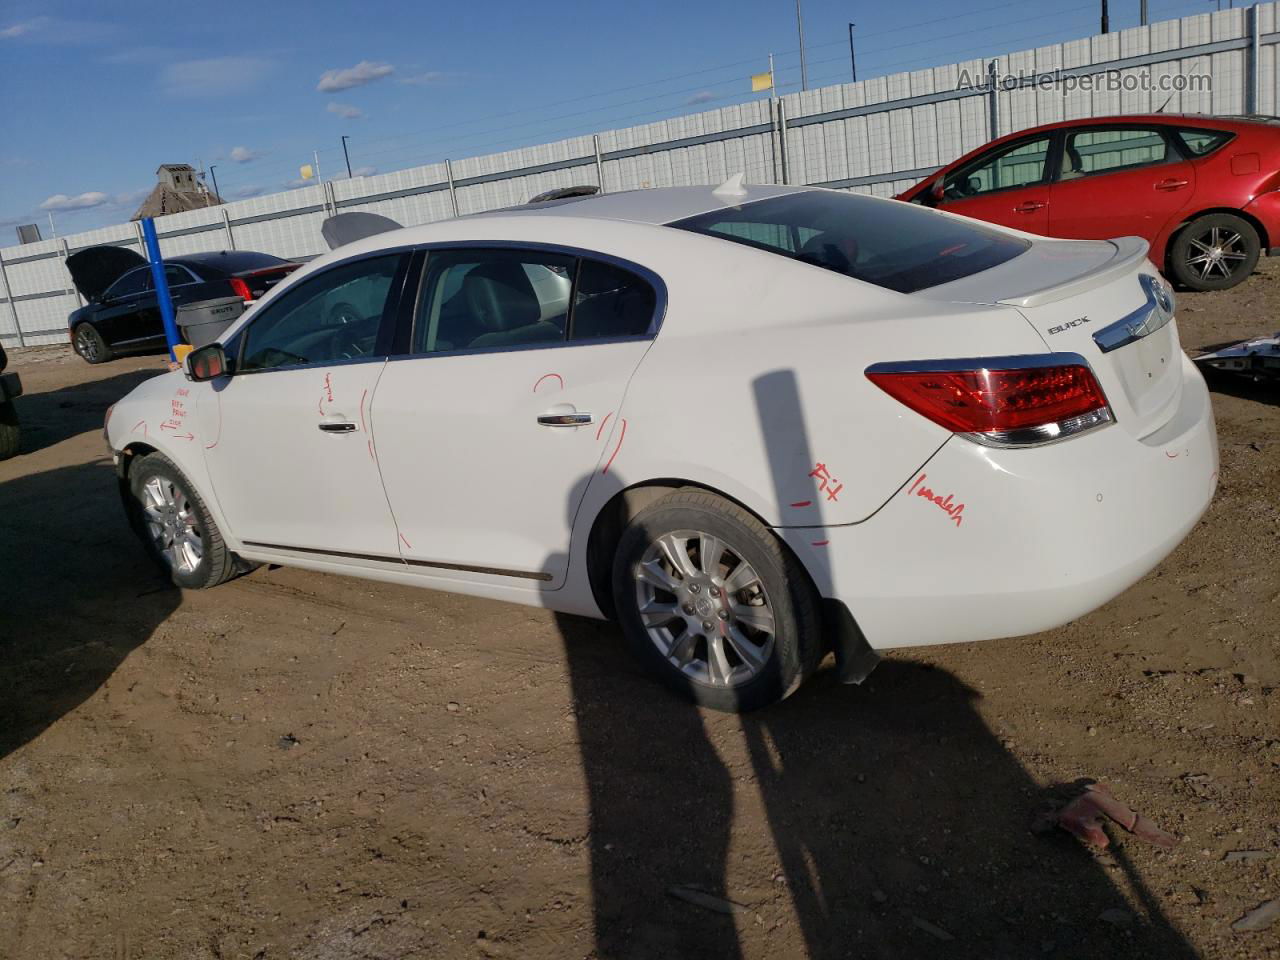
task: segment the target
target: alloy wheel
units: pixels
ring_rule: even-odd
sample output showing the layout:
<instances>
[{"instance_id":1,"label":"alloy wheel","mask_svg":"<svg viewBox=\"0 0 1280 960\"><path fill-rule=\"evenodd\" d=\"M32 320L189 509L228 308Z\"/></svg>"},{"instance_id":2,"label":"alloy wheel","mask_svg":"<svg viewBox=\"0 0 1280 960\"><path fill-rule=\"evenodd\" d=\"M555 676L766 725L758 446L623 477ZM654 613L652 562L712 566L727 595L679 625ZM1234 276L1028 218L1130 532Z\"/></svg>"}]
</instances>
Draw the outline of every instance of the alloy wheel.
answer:
<instances>
[{"instance_id":1,"label":"alloy wheel","mask_svg":"<svg viewBox=\"0 0 1280 960\"><path fill-rule=\"evenodd\" d=\"M157 549L175 571L186 574L193 573L204 558L204 544L194 505L184 491L172 480L163 476L152 476L143 484L140 504L148 533Z\"/></svg>"},{"instance_id":2,"label":"alloy wheel","mask_svg":"<svg viewBox=\"0 0 1280 960\"><path fill-rule=\"evenodd\" d=\"M711 534L692 530L678 530L663 535L650 544L634 571L637 607L641 621L652 642L667 661L692 679L714 687L735 687L749 682L763 670L772 656L775 640L774 611L759 574L734 546Z\"/></svg>"},{"instance_id":3,"label":"alloy wheel","mask_svg":"<svg viewBox=\"0 0 1280 960\"><path fill-rule=\"evenodd\" d=\"M1248 258L1248 252L1244 238L1238 231L1218 226L1214 226L1189 239L1186 259L1187 269L1201 280L1212 280L1216 278L1229 279Z\"/></svg>"},{"instance_id":4,"label":"alloy wheel","mask_svg":"<svg viewBox=\"0 0 1280 960\"><path fill-rule=\"evenodd\" d=\"M98 360L98 348L97 341L88 325L83 325L77 330L74 344L76 352L86 360L91 362Z\"/></svg>"}]
</instances>

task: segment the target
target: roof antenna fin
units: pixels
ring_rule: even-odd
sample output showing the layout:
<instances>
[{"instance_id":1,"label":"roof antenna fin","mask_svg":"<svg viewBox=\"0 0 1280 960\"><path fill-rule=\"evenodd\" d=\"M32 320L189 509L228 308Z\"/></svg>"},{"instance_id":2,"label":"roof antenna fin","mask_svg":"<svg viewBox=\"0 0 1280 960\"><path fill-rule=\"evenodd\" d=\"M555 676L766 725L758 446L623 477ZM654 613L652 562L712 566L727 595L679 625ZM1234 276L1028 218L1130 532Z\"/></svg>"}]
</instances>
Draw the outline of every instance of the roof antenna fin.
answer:
<instances>
[{"instance_id":1,"label":"roof antenna fin","mask_svg":"<svg viewBox=\"0 0 1280 960\"><path fill-rule=\"evenodd\" d=\"M712 191L714 196L721 197L743 197L747 195L747 191L744 185L744 180L745 174L742 172L738 172L729 177L726 181Z\"/></svg>"}]
</instances>

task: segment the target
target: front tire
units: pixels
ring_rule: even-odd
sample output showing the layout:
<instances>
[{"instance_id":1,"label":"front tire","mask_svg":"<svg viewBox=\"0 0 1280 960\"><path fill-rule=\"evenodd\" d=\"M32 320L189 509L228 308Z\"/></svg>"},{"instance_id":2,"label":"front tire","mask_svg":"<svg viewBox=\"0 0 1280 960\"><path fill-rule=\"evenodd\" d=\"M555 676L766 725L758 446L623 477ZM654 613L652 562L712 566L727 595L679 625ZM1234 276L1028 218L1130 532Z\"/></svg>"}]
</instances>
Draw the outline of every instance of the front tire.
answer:
<instances>
[{"instance_id":1,"label":"front tire","mask_svg":"<svg viewBox=\"0 0 1280 960\"><path fill-rule=\"evenodd\" d=\"M20 429L15 406L11 401L0 403L0 460L6 460L16 455L19 449L20 435Z\"/></svg>"},{"instance_id":2,"label":"front tire","mask_svg":"<svg viewBox=\"0 0 1280 960\"><path fill-rule=\"evenodd\" d=\"M671 687L700 704L724 711L749 711L778 701L793 693L815 668L821 654L819 617L815 592L803 568L762 523L737 505L709 493L685 489L659 499L636 515L623 533L614 560L612 583L614 602L620 624L636 655Z\"/></svg>"},{"instance_id":3,"label":"front tire","mask_svg":"<svg viewBox=\"0 0 1280 960\"><path fill-rule=\"evenodd\" d=\"M76 326L72 335L72 341L75 352L90 364L97 364L107 362L114 358L114 354L111 348L102 337L100 333L92 324L85 322Z\"/></svg>"},{"instance_id":4,"label":"front tire","mask_svg":"<svg viewBox=\"0 0 1280 960\"><path fill-rule=\"evenodd\" d=\"M1179 232L1170 249L1170 271L1180 284L1194 291L1224 290L1239 284L1252 273L1260 257L1261 243L1257 231L1247 220L1231 214L1212 214L1195 219Z\"/></svg>"},{"instance_id":5,"label":"front tire","mask_svg":"<svg viewBox=\"0 0 1280 960\"><path fill-rule=\"evenodd\" d=\"M126 508L132 525L151 556L176 585L189 589L203 589L215 586L232 578L236 572L236 559L227 547L206 505L187 478L170 459L159 453L150 453L134 463L128 477Z\"/></svg>"}]
</instances>

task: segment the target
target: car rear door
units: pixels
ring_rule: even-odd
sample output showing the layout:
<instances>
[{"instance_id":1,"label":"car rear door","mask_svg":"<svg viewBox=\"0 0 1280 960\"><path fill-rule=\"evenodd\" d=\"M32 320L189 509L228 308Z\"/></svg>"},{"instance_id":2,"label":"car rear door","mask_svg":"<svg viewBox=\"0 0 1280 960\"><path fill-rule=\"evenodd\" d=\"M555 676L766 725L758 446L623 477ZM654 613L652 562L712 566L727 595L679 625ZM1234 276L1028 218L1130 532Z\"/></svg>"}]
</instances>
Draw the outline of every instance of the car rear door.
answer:
<instances>
[{"instance_id":1,"label":"car rear door","mask_svg":"<svg viewBox=\"0 0 1280 960\"><path fill-rule=\"evenodd\" d=\"M594 254L550 248L487 245L481 248L431 249L426 258L408 355L390 360L373 401L376 452L389 502L399 524L401 553L410 568L425 578L515 583L538 582L546 590L563 584L575 512L592 478L606 474L625 439L623 400L630 378L651 343L666 299L661 282L645 269Z\"/></svg>"},{"instance_id":2,"label":"car rear door","mask_svg":"<svg viewBox=\"0 0 1280 960\"><path fill-rule=\"evenodd\" d=\"M1102 126L1088 125L1065 130L1060 145L1060 172L1050 194L1048 233L1052 236L1073 239L1105 239L1122 236L1139 236L1154 245L1166 224L1183 213L1194 193L1195 171L1169 136L1170 130L1158 125L1119 124Z\"/></svg>"},{"instance_id":3,"label":"car rear door","mask_svg":"<svg viewBox=\"0 0 1280 960\"><path fill-rule=\"evenodd\" d=\"M1032 233L1045 234L1049 230L1052 147L1056 136L1051 132L1044 132L1001 145L947 175L943 181L943 195L936 205L941 209Z\"/></svg>"},{"instance_id":4,"label":"car rear door","mask_svg":"<svg viewBox=\"0 0 1280 960\"><path fill-rule=\"evenodd\" d=\"M105 292L102 301L94 315L95 324L103 338L110 345L128 345L137 341L143 326L138 314L146 309L148 297L154 302L154 296L150 291L151 285L150 266L141 266L127 272Z\"/></svg>"},{"instance_id":5,"label":"car rear door","mask_svg":"<svg viewBox=\"0 0 1280 960\"><path fill-rule=\"evenodd\" d=\"M233 360L233 376L213 382L215 396L200 403L200 434L215 496L234 535L255 551L329 556L347 562L399 561L396 530L382 487L372 441L369 405L389 353L391 327L407 271L409 253L383 252L334 264L298 283L263 308L227 345ZM339 299L367 305L361 317L337 316L331 306Z\"/></svg>"}]
</instances>

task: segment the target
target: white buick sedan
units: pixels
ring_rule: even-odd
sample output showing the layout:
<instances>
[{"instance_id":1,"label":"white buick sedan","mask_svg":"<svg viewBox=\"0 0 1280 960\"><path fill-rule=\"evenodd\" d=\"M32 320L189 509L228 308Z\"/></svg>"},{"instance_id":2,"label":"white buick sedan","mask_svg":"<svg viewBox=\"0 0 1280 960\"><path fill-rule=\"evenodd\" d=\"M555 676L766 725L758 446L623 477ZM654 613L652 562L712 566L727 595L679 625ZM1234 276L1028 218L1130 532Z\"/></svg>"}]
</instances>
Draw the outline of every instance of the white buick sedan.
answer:
<instances>
[{"instance_id":1,"label":"white buick sedan","mask_svg":"<svg viewBox=\"0 0 1280 960\"><path fill-rule=\"evenodd\" d=\"M1172 295L1138 240L1074 241L1036 237L904 203L809 188L742 185L738 177L719 188L675 188L560 200L379 234L338 248L296 272L178 371L143 383L108 413L107 431L132 524L178 586L206 588L267 562L435 588L617 620L638 655L669 683L711 707L747 710L788 696L832 649L843 680L861 680L880 649L1025 634L1057 626L1098 607L1151 570L1194 526L1214 492L1219 458L1206 385L1179 347Z\"/></svg>"}]
</instances>

